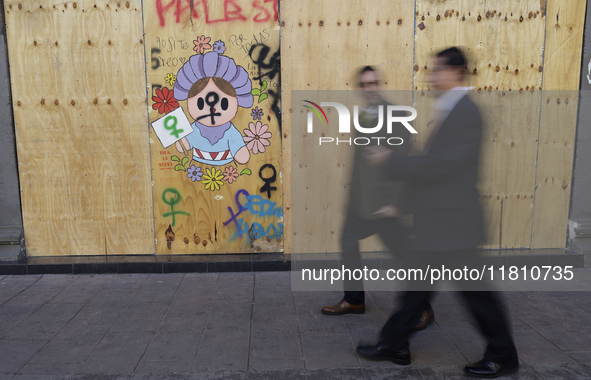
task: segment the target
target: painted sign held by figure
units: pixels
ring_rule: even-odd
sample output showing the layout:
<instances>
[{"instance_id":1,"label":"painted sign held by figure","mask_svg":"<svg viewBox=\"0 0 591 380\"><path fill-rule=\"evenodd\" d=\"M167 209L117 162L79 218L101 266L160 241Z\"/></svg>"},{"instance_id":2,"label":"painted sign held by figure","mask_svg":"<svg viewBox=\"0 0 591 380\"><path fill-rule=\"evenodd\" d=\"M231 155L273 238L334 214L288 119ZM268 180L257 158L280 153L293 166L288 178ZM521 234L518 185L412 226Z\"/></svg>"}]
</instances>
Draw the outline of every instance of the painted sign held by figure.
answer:
<instances>
[{"instance_id":1,"label":"painted sign held by figure","mask_svg":"<svg viewBox=\"0 0 591 380\"><path fill-rule=\"evenodd\" d=\"M166 148L193 132L189 121L180 107L151 123L155 132L163 147Z\"/></svg>"}]
</instances>

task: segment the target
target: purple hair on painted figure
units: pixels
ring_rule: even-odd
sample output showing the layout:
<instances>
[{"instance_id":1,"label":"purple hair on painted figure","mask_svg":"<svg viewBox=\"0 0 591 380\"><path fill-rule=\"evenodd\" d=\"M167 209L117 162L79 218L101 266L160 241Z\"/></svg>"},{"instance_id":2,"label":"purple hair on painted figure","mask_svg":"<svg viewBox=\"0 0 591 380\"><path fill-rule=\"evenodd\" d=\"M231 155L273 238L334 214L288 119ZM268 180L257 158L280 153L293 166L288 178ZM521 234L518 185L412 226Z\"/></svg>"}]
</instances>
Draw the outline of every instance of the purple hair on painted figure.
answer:
<instances>
[{"instance_id":1,"label":"purple hair on painted figure","mask_svg":"<svg viewBox=\"0 0 591 380\"><path fill-rule=\"evenodd\" d=\"M217 52L213 51L205 54L199 54L191 56L189 60L184 64L178 72L176 81L174 87L174 97L178 100L186 100L191 86L200 79L207 77L218 77L223 79L230 83L236 91L236 95L238 102L238 106L246 108L253 106L252 84L247 72L243 67L237 65L233 59L228 57L219 55Z\"/></svg>"}]
</instances>

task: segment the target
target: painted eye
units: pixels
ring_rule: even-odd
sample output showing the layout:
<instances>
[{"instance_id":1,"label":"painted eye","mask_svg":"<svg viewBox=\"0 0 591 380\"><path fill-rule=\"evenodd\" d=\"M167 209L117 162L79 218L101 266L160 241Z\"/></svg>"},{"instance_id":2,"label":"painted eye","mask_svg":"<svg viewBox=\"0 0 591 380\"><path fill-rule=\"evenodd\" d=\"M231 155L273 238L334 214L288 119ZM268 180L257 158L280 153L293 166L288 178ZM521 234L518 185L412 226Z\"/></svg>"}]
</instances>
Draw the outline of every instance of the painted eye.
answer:
<instances>
[{"instance_id":1,"label":"painted eye","mask_svg":"<svg viewBox=\"0 0 591 380\"><path fill-rule=\"evenodd\" d=\"M221 107L223 111L224 109L224 111L228 109L229 103L227 98L223 98L221 102Z\"/></svg>"},{"instance_id":2,"label":"painted eye","mask_svg":"<svg viewBox=\"0 0 591 380\"><path fill-rule=\"evenodd\" d=\"M197 105L199 109L199 110L203 110L205 104L204 103L204 99L200 97L199 99L198 97Z\"/></svg>"}]
</instances>

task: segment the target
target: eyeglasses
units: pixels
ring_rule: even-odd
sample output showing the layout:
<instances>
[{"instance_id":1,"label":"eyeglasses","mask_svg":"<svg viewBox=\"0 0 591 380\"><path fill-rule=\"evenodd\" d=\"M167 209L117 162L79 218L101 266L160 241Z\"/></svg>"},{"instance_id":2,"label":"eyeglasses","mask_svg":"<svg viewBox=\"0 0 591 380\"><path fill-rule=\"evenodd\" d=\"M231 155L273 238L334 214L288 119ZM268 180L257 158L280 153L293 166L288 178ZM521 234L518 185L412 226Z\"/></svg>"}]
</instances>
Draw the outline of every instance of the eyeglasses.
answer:
<instances>
[{"instance_id":1,"label":"eyeglasses","mask_svg":"<svg viewBox=\"0 0 591 380\"><path fill-rule=\"evenodd\" d=\"M378 86L380 82L378 81L373 81L369 82L360 82L359 85L362 88L374 86Z\"/></svg>"}]
</instances>

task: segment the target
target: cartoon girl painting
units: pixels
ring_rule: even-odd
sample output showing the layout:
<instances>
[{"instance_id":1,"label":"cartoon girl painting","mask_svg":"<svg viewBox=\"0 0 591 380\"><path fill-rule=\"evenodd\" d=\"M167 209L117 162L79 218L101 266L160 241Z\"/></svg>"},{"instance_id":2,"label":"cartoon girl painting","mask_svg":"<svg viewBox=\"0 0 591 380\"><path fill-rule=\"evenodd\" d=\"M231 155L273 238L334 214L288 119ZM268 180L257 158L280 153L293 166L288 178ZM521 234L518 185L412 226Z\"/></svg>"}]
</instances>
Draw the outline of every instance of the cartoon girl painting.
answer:
<instances>
[{"instance_id":1,"label":"cartoon girl painting","mask_svg":"<svg viewBox=\"0 0 591 380\"><path fill-rule=\"evenodd\" d=\"M240 164L246 164L251 157L241 134L231 121L236 115L239 107L249 108L253 106L252 84L247 72L243 67L237 65L233 59L220 55L215 51L204 54L193 55L179 70L174 87L174 97L178 100L187 100L188 111L194 121L191 125L194 131L180 140L187 150L192 150L193 160L202 163L212 165L226 165L234 160ZM182 153L182 148L178 141L175 147Z\"/></svg>"}]
</instances>

